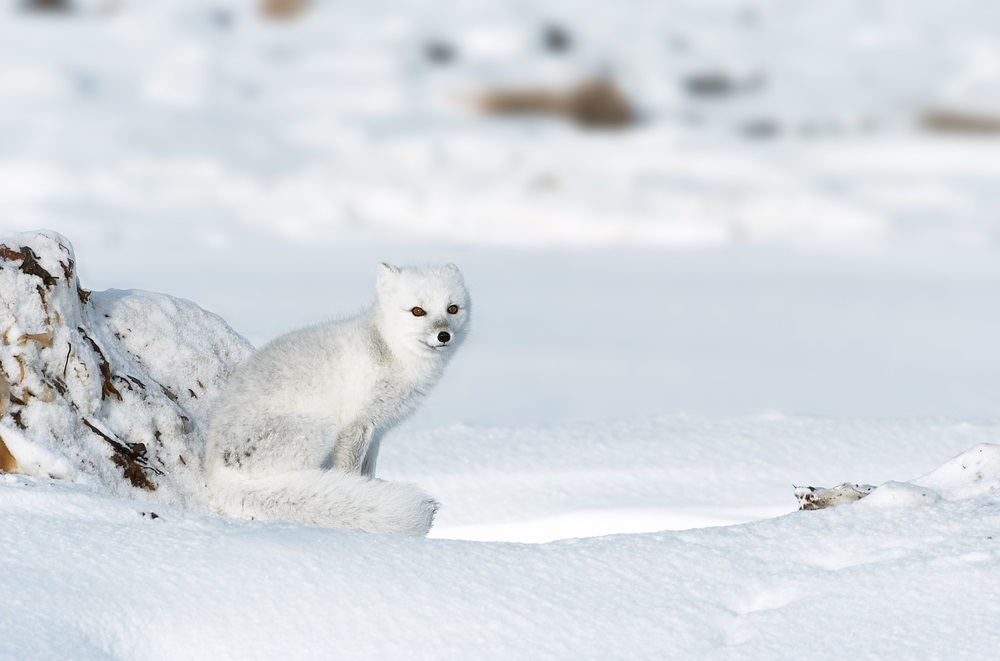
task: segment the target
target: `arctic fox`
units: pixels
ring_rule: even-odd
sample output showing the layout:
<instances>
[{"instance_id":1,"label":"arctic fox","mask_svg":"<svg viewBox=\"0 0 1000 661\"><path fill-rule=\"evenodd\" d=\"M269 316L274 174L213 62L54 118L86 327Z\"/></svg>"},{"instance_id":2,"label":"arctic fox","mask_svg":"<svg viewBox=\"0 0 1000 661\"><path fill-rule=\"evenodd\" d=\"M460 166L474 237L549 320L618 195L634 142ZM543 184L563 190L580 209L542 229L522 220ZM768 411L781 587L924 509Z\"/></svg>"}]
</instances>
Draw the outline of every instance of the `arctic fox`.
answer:
<instances>
[{"instance_id":1,"label":"arctic fox","mask_svg":"<svg viewBox=\"0 0 1000 661\"><path fill-rule=\"evenodd\" d=\"M468 293L459 270L454 265L398 268L383 263L377 267L376 302L361 315L290 332L255 352L228 382L209 416L204 460L209 498L221 513L245 518L292 519L323 526L383 533L425 535L431 527L438 503L414 485L375 479L374 474L382 437L388 429L412 412L441 375L444 367L463 340L470 313Z\"/></svg>"}]
</instances>

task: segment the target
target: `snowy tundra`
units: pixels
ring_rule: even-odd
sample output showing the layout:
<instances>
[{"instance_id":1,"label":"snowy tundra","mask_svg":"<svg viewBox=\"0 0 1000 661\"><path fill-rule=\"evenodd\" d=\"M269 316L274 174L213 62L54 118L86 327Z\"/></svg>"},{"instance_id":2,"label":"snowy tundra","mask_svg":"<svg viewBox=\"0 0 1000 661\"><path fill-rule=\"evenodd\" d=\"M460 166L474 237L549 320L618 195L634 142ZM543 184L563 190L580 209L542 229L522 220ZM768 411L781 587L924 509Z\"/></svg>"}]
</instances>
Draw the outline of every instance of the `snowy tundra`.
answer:
<instances>
[{"instance_id":1,"label":"snowy tundra","mask_svg":"<svg viewBox=\"0 0 1000 661\"><path fill-rule=\"evenodd\" d=\"M993 658L1000 642L1000 515L996 447L1000 434L1000 267L997 217L1000 153L993 137L942 133L923 119L934 109L996 118L999 9L988 1L681 0L304 3L301 15L273 23L243 0L67 1L74 11L29 13L13 0L0 7L0 229L25 232L49 227L74 243L30 256L13 241L0 269L0 439L0 500L0 658L503 658ZM379 476L432 493L441 506L428 538L407 538L220 516L196 497L208 411L254 345L369 304L371 264L459 263L477 301L475 332L436 389L378 453ZM586 132L555 118L483 117L467 99L500 87L563 88L595 73L612 79L636 107L637 124L616 132ZM878 486L857 503L814 512L795 512L794 486L832 486L847 481Z\"/></svg>"}]
</instances>

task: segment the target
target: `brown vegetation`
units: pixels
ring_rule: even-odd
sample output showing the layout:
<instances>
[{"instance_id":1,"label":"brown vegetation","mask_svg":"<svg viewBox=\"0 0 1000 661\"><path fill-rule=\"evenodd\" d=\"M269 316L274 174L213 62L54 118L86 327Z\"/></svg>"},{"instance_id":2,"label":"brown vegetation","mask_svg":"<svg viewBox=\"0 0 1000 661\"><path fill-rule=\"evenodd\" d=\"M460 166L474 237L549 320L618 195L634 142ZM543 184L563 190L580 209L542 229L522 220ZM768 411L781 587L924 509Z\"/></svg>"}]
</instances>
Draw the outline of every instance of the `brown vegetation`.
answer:
<instances>
[{"instance_id":1,"label":"brown vegetation","mask_svg":"<svg viewBox=\"0 0 1000 661\"><path fill-rule=\"evenodd\" d=\"M933 132L952 133L987 134L1000 134L1000 115L988 115L971 113L962 111L946 110L928 110L921 117L921 123L924 128Z\"/></svg>"},{"instance_id":2,"label":"brown vegetation","mask_svg":"<svg viewBox=\"0 0 1000 661\"><path fill-rule=\"evenodd\" d=\"M17 468L17 462L9 450L1 437L0 438L0 473L9 473L16 472Z\"/></svg>"},{"instance_id":3,"label":"brown vegetation","mask_svg":"<svg viewBox=\"0 0 1000 661\"><path fill-rule=\"evenodd\" d=\"M271 20L281 21L290 20L298 17L308 8L309 0L261 0L259 7L260 14Z\"/></svg>"},{"instance_id":4,"label":"brown vegetation","mask_svg":"<svg viewBox=\"0 0 1000 661\"><path fill-rule=\"evenodd\" d=\"M67 0L25 0L22 6L26 9L31 11L50 12L64 12L72 10L71 3Z\"/></svg>"},{"instance_id":5,"label":"brown vegetation","mask_svg":"<svg viewBox=\"0 0 1000 661\"><path fill-rule=\"evenodd\" d=\"M635 122L635 113L625 96L612 82L602 79L591 79L578 84L566 90L528 89L505 89L489 91L478 98L478 106L485 111L494 114L533 115L549 115L562 117L571 120L584 127L593 128L622 128Z\"/></svg>"}]
</instances>

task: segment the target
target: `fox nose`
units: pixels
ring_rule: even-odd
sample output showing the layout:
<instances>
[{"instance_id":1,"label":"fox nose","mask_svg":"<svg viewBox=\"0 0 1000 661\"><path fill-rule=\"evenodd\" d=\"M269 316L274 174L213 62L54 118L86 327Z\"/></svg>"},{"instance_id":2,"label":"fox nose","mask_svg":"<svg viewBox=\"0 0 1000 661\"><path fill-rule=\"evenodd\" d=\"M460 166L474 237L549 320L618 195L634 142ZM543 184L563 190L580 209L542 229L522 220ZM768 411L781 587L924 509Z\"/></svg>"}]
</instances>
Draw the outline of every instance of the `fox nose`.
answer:
<instances>
[{"instance_id":1,"label":"fox nose","mask_svg":"<svg viewBox=\"0 0 1000 661\"><path fill-rule=\"evenodd\" d=\"M442 343L446 343L450 341L451 337L449 333L445 331L441 331L437 336L438 341Z\"/></svg>"}]
</instances>

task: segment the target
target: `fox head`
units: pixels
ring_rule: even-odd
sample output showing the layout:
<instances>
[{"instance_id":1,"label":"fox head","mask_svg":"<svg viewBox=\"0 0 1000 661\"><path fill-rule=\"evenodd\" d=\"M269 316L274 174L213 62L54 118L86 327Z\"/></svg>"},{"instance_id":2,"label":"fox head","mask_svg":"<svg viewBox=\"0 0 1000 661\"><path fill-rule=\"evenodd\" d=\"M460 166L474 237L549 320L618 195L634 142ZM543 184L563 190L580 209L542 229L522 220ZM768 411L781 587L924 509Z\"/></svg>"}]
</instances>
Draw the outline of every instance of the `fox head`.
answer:
<instances>
[{"instance_id":1,"label":"fox head","mask_svg":"<svg viewBox=\"0 0 1000 661\"><path fill-rule=\"evenodd\" d=\"M455 264L421 267L396 267L383 263L377 267L377 305L381 314L380 331L394 352L404 352L429 357L449 357L464 340L470 312L470 299L462 276Z\"/></svg>"}]
</instances>

